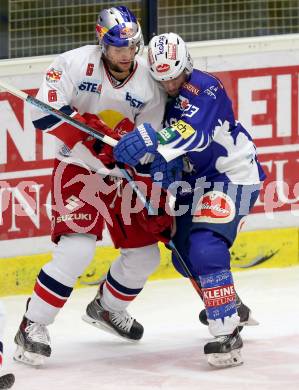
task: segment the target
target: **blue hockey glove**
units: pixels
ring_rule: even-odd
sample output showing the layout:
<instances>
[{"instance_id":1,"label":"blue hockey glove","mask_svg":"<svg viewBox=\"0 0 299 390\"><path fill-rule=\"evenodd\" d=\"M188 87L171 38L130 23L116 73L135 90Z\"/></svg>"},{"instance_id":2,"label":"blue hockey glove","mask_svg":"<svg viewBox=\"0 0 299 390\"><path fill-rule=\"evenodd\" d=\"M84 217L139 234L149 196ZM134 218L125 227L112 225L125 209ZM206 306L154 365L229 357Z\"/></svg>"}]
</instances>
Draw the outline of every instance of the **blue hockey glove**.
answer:
<instances>
[{"instance_id":1,"label":"blue hockey glove","mask_svg":"<svg viewBox=\"0 0 299 390\"><path fill-rule=\"evenodd\" d=\"M181 180L182 176L183 164L182 156L168 162L157 152L155 158L151 165L150 171L152 179L156 184L161 185L164 189L168 189L171 184L176 181Z\"/></svg>"},{"instance_id":2,"label":"blue hockey glove","mask_svg":"<svg viewBox=\"0 0 299 390\"><path fill-rule=\"evenodd\" d=\"M141 158L147 153L155 153L158 146L158 142L156 133L149 123L143 123L131 132L124 135L118 143L114 148L114 156L117 161L133 166L136 166Z\"/></svg>"}]
</instances>

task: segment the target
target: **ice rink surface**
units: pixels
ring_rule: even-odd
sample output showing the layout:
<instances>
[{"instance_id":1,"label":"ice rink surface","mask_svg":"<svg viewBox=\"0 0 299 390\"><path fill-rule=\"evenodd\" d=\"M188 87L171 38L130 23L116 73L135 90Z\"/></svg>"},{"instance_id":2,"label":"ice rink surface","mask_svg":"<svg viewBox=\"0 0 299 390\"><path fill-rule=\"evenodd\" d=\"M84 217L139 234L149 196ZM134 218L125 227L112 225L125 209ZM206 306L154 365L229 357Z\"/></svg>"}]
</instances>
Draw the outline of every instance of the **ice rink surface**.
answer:
<instances>
[{"instance_id":1,"label":"ice rink surface","mask_svg":"<svg viewBox=\"0 0 299 390\"><path fill-rule=\"evenodd\" d=\"M260 322L259 327L248 327L243 330L242 335L244 342L243 354L244 362L242 366L219 370L211 368L207 363L203 354L203 346L210 338L207 328L199 323L198 314L203 306L188 280L180 279L148 283L136 301L131 304L129 312L145 326L144 339L135 344L103 332L83 322L81 316L87 304L94 296L96 290L92 287L75 291L57 318L55 324L49 327L53 352L45 367L38 369L25 366L12 360L14 349L13 338L23 314L26 300L25 296L3 298L7 313L7 320L5 336L5 369L14 372L16 376L15 390L138 390L167 389L228 390L299 390L299 266L285 269L264 269L235 273L236 288L244 301L253 309L254 315Z\"/></svg>"}]
</instances>

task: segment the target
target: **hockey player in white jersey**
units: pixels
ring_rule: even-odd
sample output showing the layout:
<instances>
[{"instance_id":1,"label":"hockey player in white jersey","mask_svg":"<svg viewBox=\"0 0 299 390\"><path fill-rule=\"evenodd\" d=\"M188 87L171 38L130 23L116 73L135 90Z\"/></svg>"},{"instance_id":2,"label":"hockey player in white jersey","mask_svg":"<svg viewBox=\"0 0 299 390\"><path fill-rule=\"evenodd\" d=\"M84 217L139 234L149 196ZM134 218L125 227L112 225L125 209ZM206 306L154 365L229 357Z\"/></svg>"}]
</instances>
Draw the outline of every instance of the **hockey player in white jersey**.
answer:
<instances>
[{"instance_id":1,"label":"hockey player in white jersey","mask_svg":"<svg viewBox=\"0 0 299 390\"><path fill-rule=\"evenodd\" d=\"M56 244L52 260L41 269L25 314L15 338L17 348L15 359L31 365L41 365L51 353L50 339L47 326L54 322L56 315L66 302L72 291L75 283L93 257L97 240L101 239L105 221L115 246L120 249L120 257L113 263L94 300L88 305L84 320L91 324L132 340L139 340L143 334L143 326L130 316L126 310L129 303L138 296L148 277L159 264L159 250L157 244L160 232L168 228L173 220L167 213L151 218L150 224L144 209L132 215L129 225L124 219L124 204L121 195L126 183L119 170L114 164L112 149L53 116L45 114L35 109L33 113L33 124L37 128L57 137L57 154L53 173L52 200L53 207L52 228L52 239ZM37 97L74 118L87 124L97 130L118 139L146 121L157 129L161 128L167 95L151 77L145 60L139 56L143 47L143 39L140 25L130 10L124 6L101 10L95 27L99 45L85 46L59 55L47 71ZM130 208L132 202L125 197L125 207ZM148 179L138 175L139 180L143 180L150 186ZM107 127L99 119L105 120Z\"/></svg>"},{"instance_id":2,"label":"hockey player in white jersey","mask_svg":"<svg viewBox=\"0 0 299 390\"><path fill-rule=\"evenodd\" d=\"M12 373L8 373L4 374L1 371L2 371L3 357L3 338L5 319L4 312L4 308L2 302L0 301L0 390L4 389L8 389L12 387L14 383L15 379L14 375Z\"/></svg>"}]
</instances>

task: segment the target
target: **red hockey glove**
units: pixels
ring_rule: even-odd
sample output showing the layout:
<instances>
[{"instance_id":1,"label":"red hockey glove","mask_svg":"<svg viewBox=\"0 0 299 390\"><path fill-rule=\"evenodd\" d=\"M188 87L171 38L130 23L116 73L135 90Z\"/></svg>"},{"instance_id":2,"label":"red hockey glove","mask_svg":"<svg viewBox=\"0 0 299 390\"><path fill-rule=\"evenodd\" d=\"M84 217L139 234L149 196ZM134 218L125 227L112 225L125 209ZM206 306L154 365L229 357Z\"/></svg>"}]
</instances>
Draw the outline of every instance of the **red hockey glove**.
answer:
<instances>
[{"instance_id":1,"label":"red hockey glove","mask_svg":"<svg viewBox=\"0 0 299 390\"><path fill-rule=\"evenodd\" d=\"M160 208L158 210L158 215L149 215L147 211L144 208L138 215L138 222L143 229L148 232L153 234L157 239L162 242L167 243L171 240L171 235L173 223L174 218L166 213L166 211Z\"/></svg>"},{"instance_id":2,"label":"red hockey glove","mask_svg":"<svg viewBox=\"0 0 299 390\"><path fill-rule=\"evenodd\" d=\"M163 189L158 199L156 196L152 196L151 203L154 208L158 209L157 215L149 215L148 211L144 208L137 216L138 222L142 228L146 231L151 233L155 235L159 241L166 243L171 240L171 234L173 227L174 221L174 217L170 215L170 209L168 203L167 192ZM160 193L160 189L158 191L157 193Z\"/></svg>"},{"instance_id":3,"label":"red hockey glove","mask_svg":"<svg viewBox=\"0 0 299 390\"><path fill-rule=\"evenodd\" d=\"M85 119L87 125L100 133L100 134L109 136L114 139L118 140L121 138L118 138L118 134L113 131L115 130L112 129L103 122L97 115L88 113L86 113L81 116Z\"/></svg>"},{"instance_id":4,"label":"red hockey glove","mask_svg":"<svg viewBox=\"0 0 299 390\"><path fill-rule=\"evenodd\" d=\"M84 141L84 145L104 163L108 168L112 169L115 165L115 160L113 156L113 149L110 145L106 144L100 140L95 138L91 136ZM101 134L107 135L114 139L119 140L120 136L114 131L101 121L97 115L88 113L84 113L83 117L86 121L87 125L97 131Z\"/></svg>"},{"instance_id":5,"label":"red hockey glove","mask_svg":"<svg viewBox=\"0 0 299 390\"><path fill-rule=\"evenodd\" d=\"M86 124L94 129L99 131L99 133L106 135L116 140L120 140L122 136L133 129L134 125L126 118L120 121L114 129L112 129L105 124L97 115L88 113L84 113L83 117L86 122ZM92 137L88 137L84 143L107 167L111 169L115 166L115 160L113 156L113 148L109 145L99 140Z\"/></svg>"}]
</instances>

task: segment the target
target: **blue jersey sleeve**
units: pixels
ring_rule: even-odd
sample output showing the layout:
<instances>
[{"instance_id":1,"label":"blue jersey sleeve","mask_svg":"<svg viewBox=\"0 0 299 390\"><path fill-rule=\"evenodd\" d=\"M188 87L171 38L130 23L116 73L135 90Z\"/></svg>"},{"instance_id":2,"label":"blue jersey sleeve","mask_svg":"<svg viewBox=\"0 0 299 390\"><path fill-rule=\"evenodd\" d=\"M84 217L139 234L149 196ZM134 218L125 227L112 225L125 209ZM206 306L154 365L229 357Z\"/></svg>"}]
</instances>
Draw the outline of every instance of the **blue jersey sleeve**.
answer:
<instances>
[{"instance_id":1,"label":"blue jersey sleeve","mask_svg":"<svg viewBox=\"0 0 299 390\"><path fill-rule=\"evenodd\" d=\"M171 124L158 133L159 143L158 152L168 161L173 159L190 151L200 152L207 148L213 139L215 132L219 131L223 126L229 127L234 123L234 119L231 102L221 84L217 79L213 79L213 85L208 84L197 95L193 94L190 100L190 94L184 96L184 91L180 95L181 103L177 102L170 106L167 116ZM178 109L178 105L182 105L184 109Z\"/></svg>"}]
</instances>

